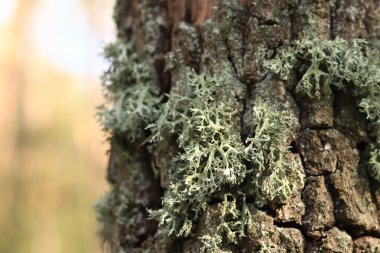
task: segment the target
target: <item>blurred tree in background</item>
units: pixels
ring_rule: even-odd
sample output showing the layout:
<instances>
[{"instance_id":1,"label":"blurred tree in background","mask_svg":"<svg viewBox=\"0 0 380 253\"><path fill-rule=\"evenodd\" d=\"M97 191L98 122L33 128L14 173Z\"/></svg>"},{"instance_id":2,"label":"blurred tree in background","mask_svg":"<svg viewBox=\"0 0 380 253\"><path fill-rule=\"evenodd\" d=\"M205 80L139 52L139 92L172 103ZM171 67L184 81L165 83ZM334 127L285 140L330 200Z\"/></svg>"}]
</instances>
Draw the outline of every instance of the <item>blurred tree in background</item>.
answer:
<instances>
[{"instance_id":1,"label":"blurred tree in background","mask_svg":"<svg viewBox=\"0 0 380 253\"><path fill-rule=\"evenodd\" d=\"M113 27L111 15L112 4L104 1L87 1L7 0L0 3L0 33L2 39L0 43L0 151L0 185L2 196L0 203L0 252L14 253L41 252L101 252L101 248L95 233L97 224L91 207L97 198L106 188L102 179L104 172L106 146L101 142L104 137L93 117L95 106L101 102L101 92L98 79L102 66L101 48L107 39L113 35ZM75 61L67 67L66 61ZM58 24L64 24L63 30Z\"/></svg>"}]
</instances>

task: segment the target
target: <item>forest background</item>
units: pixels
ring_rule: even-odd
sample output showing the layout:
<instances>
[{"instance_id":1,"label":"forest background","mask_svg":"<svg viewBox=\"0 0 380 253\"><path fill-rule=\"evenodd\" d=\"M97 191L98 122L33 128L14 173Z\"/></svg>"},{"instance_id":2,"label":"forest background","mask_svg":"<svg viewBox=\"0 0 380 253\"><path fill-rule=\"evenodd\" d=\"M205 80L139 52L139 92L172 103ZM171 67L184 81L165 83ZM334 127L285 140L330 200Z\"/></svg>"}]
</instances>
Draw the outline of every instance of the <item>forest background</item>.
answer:
<instances>
[{"instance_id":1,"label":"forest background","mask_svg":"<svg viewBox=\"0 0 380 253\"><path fill-rule=\"evenodd\" d=\"M101 103L102 97L99 77L106 66L101 54L103 46L115 37L112 15L113 1L99 0L1 0L0 5L0 188L1 195L0 206L0 252L13 253L42 253L46 252L95 253L102 251L96 234L97 224L92 206L108 187L104 178L106 163L106 153L107 147L104 136L94 117L96 105Z\"/></svg>"}]
</instances>

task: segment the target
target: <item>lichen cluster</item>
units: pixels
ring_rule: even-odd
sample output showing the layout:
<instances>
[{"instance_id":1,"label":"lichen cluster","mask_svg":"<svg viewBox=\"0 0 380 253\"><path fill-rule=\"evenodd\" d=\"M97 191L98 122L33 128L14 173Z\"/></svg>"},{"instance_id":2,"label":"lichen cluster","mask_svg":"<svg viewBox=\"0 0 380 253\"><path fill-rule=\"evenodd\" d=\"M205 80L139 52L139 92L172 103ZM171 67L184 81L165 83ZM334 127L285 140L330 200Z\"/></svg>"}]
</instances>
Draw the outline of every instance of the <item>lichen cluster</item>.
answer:
<instances>
[{"instance_id":1,"label":"lichen cluster","mask_svg":"<svg viewBox=\"0 0 380 253\"><path fill-rule=\"evenodd\" d=\"M106 131L126 137L132 143L143 138L148 130L153 134L152 141L163 141L170 136L175 136L180 152L173 160L169 172L169 184L162 201L163 208L150 211L151 217L159 221L159 230L157 235L189 236L196 223L208 208L208 202L220 199L222 207L217 237L203 235L202 240L205 252L213 252L219 249L222 243L222 233L228 242L237 243L238 239L244 237L245 226L250 222L250 214L246 206L246 194L232 189L248 178L248 183L255 191L256 204L261 206L270 201L282 201L292 195L292 185L287 178L289 173L296 170L291 158L286 156L289 152L286 138L292 119L284 112L279 112L259 101L253 109L256 131L254 135L243 141L240 134L238 108L239 104L229 96L228 89L233 81L230 72L226 69L215 75L206 70L200 74L189 68L185 68L185 76L179 89L174 89L167 96L167 101L161 104L151 65L135 52L131 43L118 41L106 47L105 56L112 64L102 78L106 93L107 103L101 106L98 113L102 126ZM129 191L128 187L119 186L119 190L114 189L96 205L99 219L103 224L102 234L106 241L110 239L110 224L115 223L122 228L129 228L130 222L124 218L133 219L133 215L138 217L139 213L127 214L130 207L128 196ZM132 243L136 238L126 238Z\"/></svg>"},{"instance_id":2,"label":"lichen cluster","mask_svg":"<svg viewBox=\"0 0 380 253\"><path fill-rule=\"evenodd\" d=\"M200 252L211 253L218 253L231 252L223 247L228 243L238 243L238 240L245 236L246 226L251 223L251 214L246 204L245 196L240 192L236 193L227 193L222 196L221 203L209 208L203 216L201 223L207 222L207 228L202 230L201 234L198 234L200 243Z\"/></svg>"},{"instance_id":3,"label":"lichen cluster","mask_svg":"<svg viewBox=\"0 0 380 253\"><path fill-rule=\"evenodd\" d=\"M94 207L94 208L96 212L96 216L97 220L101 226L98 232L103 242L103 243L110 242L112 237L113 230L114 228L113 209L115 205L115 193L112 191L103 195L97 202Z\"/></svg>"},{"instance_id":4,"label":"lichen cluster","mask_svg":"<svg viewBox=\"0 0 380 253\"><path fill-rule=\"evenodd\" d=\"M271 61L269 66L273 71L277 73L285 80L289 79L297 73L302 75L302 77L295 87L295 92L299 94L306 95L312 98L321 99L321 94L328 94L334 88L353 95L357 101L357 105L362 112L366 114L368 120L373 129L372 130L375 142L372 146L371 158L369 162L369 174L375 179L380 182L380 157L379 153L380 143L380 70L378 60L372 58L371 53L364 40L354 40L350 42L340 38L324 41L316 37L306 36L304 38L296 42L295 47L288 49L279 57Z\"/></svg>"},{"instance_id":5,"label":"lichen cluster","mask_svg":"<svg viewBox=\"0 0 380 253\"><path fill-rule=\"evenodd\" d=\"M291 196L293 187L288 178L288 174L298 171L290 156L286 138L290 127L294 120L285 112L279 112L259 101L255 104L253 117L257 132L245 141L245 145L241 138L238 124L239 120L236 107L237 103L229 97L226 87L230 86L231 79L227 70L217 75L210 74L207 70L200 75L191 69L187 69L186 83L181 83L183 89L168 95L168 100L163 106L159 117L155 123L151 124L148 128L155 133L155 139L159 141L169 134L177 135L178 145L181 151L173 161L173 165L169 172L169 187L164 196L162 209L151 211L151 216L159 221L159 234L182 236L189 235L200 216L207 210L209 200L222 199L222 211L220 215L220 226L216 229L223 233L228 242L237 242L238 238L244 237L244 228L250 221L250 215L246 205L246 194L231 189L235 186L242 184L245 179L249 178L248 186L255 189L256 204L261 206L270 201L282 201ZM213 245L220 244L219 236L212 239L205 234L202 238L203 245L212 252ZM265 175L266 180L260 180Z\"/></svg>"},{"instance_id":6,"label":"lichen cluster","mask_svg":"<svg viewBox=\"0 0 380 253\"><path fill-rule=\"evenodd\" d=\"M185 87L181 93L172 93L168 96L169 100L164 104L158 120L148 127L156 134L156 139L161 139L170 132L178 137L178 145L181 150L180 154L174 159L170 174L170 184L163 199L163 209L151 212L152 216L160 222L160 232L168 235L187 236L191 231L193 223L207 207L207 203L213 194L221 190L223 186L232 186L241 183L247 174L247 169L244 162L246 156L239 132L234 129L234 120L236 113L232 99L227 98L219 101L214 96L218 89L222 89L228 79L224 75L214 76L206 72L197 75L194 70L188 69Z\"/></svg>"},{"instance_id":7,"label":"lichen cluster","mask_svg":"<svg viewBox=\"0 0 380 253\"><path fill-rule=\"evenodd\" d=\"M196 230L198 222L210 209L212 205L220 207L215 234L200 234L201 250L205 252L222 252L223 243L236 243L245 236L246 226L252 222L246 201L249 196L257 207L282 203L292 196L304 176L289 148L292 127L297 120L286 110L282 111L259 99L255 101L250 118L255 131L244 140L241 135L241 106L238 100L228 93L234 85L233 73L226 67L216 73L206 69L201 74L188 67L183 68L183 74L173 86L171 92L160 98L152 63L137 53L131 44L120 40L106 47L105 54L111 65L102 78L106 93L107 102L99 108L99 119L105 131L124 137L134 146L145 143L151 152L162 142L176 139L178 151L167 168L169 183L165 191L160 210L149 210L151 218L160 222L156 235L186 237ZM333 87L353 94L359 106L373 126L377 144L373 145L370 162L370 174L380 182L380 153L379 148L380 104L379 71L367 56L368 52L364 42L359 40L350 43L339 38L333 41L323 41L306 36L293 47L271 62L270 68L284 79L289 79L298 71L302 77L295 88L295 92L318 99ZM137 231L136 225L145 223L140 211L148 208L148 203L138 200L138 194L148 194L148 185L134 195L133 191L145 178L138 179L138 169L146 165L129 162L131 178L125 182L118 185L96 205L100 221L104 223L102 233L107 241L112 235L113 224L125 230ZM139 239L126 231L123 241L132 245ZM152 143L146 142L148 135Z\"/></svg>"},{"instance_id":8,"label":"lichen cluster","mask_svg":"<svg viewBox=\"0 0 380 253\"><path fill-rule=\"evenodd\" d=\"M97 219L101 226L98 232L103 241L106 245L117 239L122 243L130 245L134 245L140 240L139 238L147 232L146 223L147 225L147 213L146 209L148 205L149 200L148 196L150 187L150 183L144 183L147 181L145 177L144 173L139 173L140 165L128 160L129 164L128 165L130 178L123 182L112 187L112 189L101 198L94 207L97 215ZM118 231L123 231L123 237L118 237Z\"/></svg>"},{"instance_id":9,"label":"lichen cluster","mask_svg":"<svg viewBox=\"0 0 380 253\"><path fill-rule=\"evenodd\" d=\"M289 177L297 178L299 182L303 181L304 176L298 168L297 163L293 156L289 152L289 148L286 144L294 121L296 120L285 111L277 111L272 109L267 105L261 102L257 102L253 109L253 119L255 127L254 136L246 139L247 145L245 150L253 163L254 177L253 182L253 186L257 194L256 199L256 204L261 207L268 202L275 200L278 202L284 201L293 195L295 185L290 182Z\"/></svg>"},{"instance_id":10,"label":"lichen cluster","mask_svg":"<svg viewBox=\"0 0 380 253\"><path fill-rule=\"evenodd\" d=\"M220 246L222 243L222 238L219 234L215 234L211 235L212 234L207 234L200 237L200 239L201 244L202 244L200 248L201 252L210 253L224 253L224 252L220 250Z\"/></svg>"},{"instance_id":11,"label":"lichen cluster","mask_svg":"<svg viewBox=\"0 0 380 253\"><path fill-rule=\"evenodd\" d=\"M106 46L104 52L104 56L110 63L110 67L102 77L102 84L105 92L106 102L98 108L97 116L104 130L111 135L120 137L127 140L131 146L139 146L147 137L146 126L157 118L158 108L161 98L159 94L159 87L155 82L156 78L151 64L148 59L137 53L132 43L121 39ZM151 183L146 177L146 172L142 171L146 166L142 159L143 155L136 153L126 153L116 142L112 144L112 152L116 152L120 161L128 169L128 178L124 180L115 180L111 190L99 200L95 207L97 218L101 226L99 233L104 242L111 242L119 231L131 231L124 233L122 238L117 239L122 243L133 245L139 241L142 234L146 232L148 196ZM109 175L115 173L109 169Z\"/></svg>"},{"instance_id":12,"label":"lichen cluster","mask_svg":"<svg viewBox=\"0 0 380 253\"><path fill-rule=\"evenodd\" d=\"M118 227L118 229L135 230L135 227L143 223L142 218L143 220L142 214L139 213L140 211L135 205L132 194L128 188L122 185L114 189L103 196L94 207L97 213L97 219L102 225L100 232L99 230L100 235L104 242L108 242L112 240L113 233L115 228ZM127 241L131 243L138 241L138 234L128 233L125 238L121 238L122 241Z\"/></svg>"},{"instance_id":13,"label":"lichen cluster","mask_svg":"<svg viewBox=\"0 0 380 253\"><path fill-rule=\"evenodd\" d=\"M105 92L106 102L98 108L98 117L101 124L106 132L117 133L123 134L132 142L144 136L144 128L157 117L158 109L158 104L160 101L158 85L155 84L155 75L150 63L135 52L131 42L127 43L119 39L117 42L110 44L105 48L104 53L105 58L110 62L110 68L106 71L102 77L102 83Z\"/></svg>"},{"instance_id":14,"label":"lichen cluster","mask_svg":"<svg viewBox=\"0 0 380 253\"><path fill-rule=\"evenodd\" d=\"M369 162L370 168L371 168L369 172L372 177L379 182L380 182L380 148L376 148L378 149L373 149L372 153L371 151L371 156Z\"/></svg>"}]
</instances>

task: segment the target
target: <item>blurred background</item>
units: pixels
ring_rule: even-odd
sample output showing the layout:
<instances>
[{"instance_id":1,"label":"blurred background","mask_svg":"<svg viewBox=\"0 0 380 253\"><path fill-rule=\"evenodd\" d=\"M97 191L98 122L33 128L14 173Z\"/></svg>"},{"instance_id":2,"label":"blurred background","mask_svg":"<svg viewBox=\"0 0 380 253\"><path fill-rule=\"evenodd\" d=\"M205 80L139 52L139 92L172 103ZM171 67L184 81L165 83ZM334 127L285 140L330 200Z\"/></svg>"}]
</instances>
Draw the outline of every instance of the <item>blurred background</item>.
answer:
<instances>
[{"instance_id":1,"label":"blurred background","mask_svg":"<svg viewBox=\"0 0 380 253\"><path fill-rule=\"evenodd\" d=\"M112 18L113 0L0 0L0 193L0 253L92 253L101 252L101 246L96 234L97 224L92 206L96 201L108 188L104 178L106 165L106 151L108 147L104 136L94 117L95 107L103 101L99 78L106 65L101 56L103 46L114 39L115 33Z\"/></svg>"}]
</instances>

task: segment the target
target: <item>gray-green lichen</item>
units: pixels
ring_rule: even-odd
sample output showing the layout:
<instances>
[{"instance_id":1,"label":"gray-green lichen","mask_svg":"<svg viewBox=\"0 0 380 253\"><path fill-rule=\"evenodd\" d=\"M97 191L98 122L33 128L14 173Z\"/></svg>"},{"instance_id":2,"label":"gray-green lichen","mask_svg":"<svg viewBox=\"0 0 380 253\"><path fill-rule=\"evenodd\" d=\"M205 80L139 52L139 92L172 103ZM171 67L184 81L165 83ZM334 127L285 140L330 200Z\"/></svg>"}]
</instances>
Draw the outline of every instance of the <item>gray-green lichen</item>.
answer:
<instances>
[{"instance_id":1,"label":"gray-green lichen","mask_svg":"<svg viewBox=\"0 0 380 253\"><path fill-rule=\"evenodd\" d=\"M136 53L131 43L118 40L117 42L109 44L104 51L105 58L111 63L109 68L102 77L102 84L105 90L106 102L98 108L98 117L101 124L106 132L119 133L123 134L131 141L144 137L144 129L149 123L154 121L158 112L158 104L160 101L158 85L154 84L156 79L151 64L140 55Z\"/></svg>"},{"instance_id":2,"label":"gray-green lichen","mask_svg":"<svg viewBox=\"0 0 380 253\"><path fill-rule=\"evenodd\" d=\"M210 197L224 186L236 185L242 182L247 172L244 162L245 153L243 144L240 138L240 133L234 129L233 121L236 114L232 99L218 100L212 95L229 80L224 75L214 76L206 72L198 74L188 68L186 88L179 94L172 92L167 103L163 107L158 121L148 127L156 134L156 140L164 137L168 132L178 135L178 144L181 152L173 161L174 165L169 174L170 184L163 200L163 209L151 212L153 217L160 221L160 233L188 236L191 230L193 221L199 217L200 212L204 210Z\"/></svg>"},{"instance_id":3,"label":"gray-green lichen","mask_svg":"<svg viewBox=\"0 0 380 253\"><path fill-rule=\"evenodd\" d=\"M274 253L279 251L278 247L275 247L277 246L271 243L265 243L261 242L260 244L260 248L258 252L261 253Z\"/></svg>"},{"instance_id":4,"label":"gray-green lichen","mask_svg":"<svg viewBox=\"0 0 380 253\"><path fill-rule=\"evenodd\" d=\"M297 163L293 156L289 155L289 148L286 144L287 139L290 134L291 128L295 119L285 111L277 111L262 102L258 101L253 109L253 122L255 127L254 136L246 139L248 145L245 150L249 156L254 165L253 170L254 175L253 184L257 194L256 203L259 207L270 201L276 200L280 202L285 200L292 196L294 184L293 186L288 178L289 174L294 174L294 177L299 179L299 181L303 181L304 176L302 172L298 170Z\"/></svg>"},{"instance_id":5,"label":"gray-green lichen","mask_svg":"<svg viewBox=\"0 0 380 253\"><path fill-rule=\"evenodd\" d=\"M372 177L379 182L380 182L380 149L374 149L371 153L371 158L370 156L369 164L371 169L369 172Z\"/></svg>"},{"instance_id":6,"label":"gray-green lichen","mask_svg":"<svg viewBox=\"0 0 380 253\"><path fill-rule=\"evenodd\" d=\"M168 184L161 185L165 191L160 209L150 211L150 216L160 223L155 239L151 236L155 231L155 225L150 226L146 220L147 208L154 208L148 202L151 179L142 174L142 170L151 168L145 164L138 164L145 156L131 155L136 159L119 161L123 171L115 176L120 179L96 206L104 240L109 241L116 235L116 241L122 241L124 249L130 252L149 252L154 247L156 251L167 252L173 251L157 249L157 245L169 244L170 236L198 236L201 252L221 253L230 252L228 243L236 243L246 236L248 226L253 226L253 211L247 208L247 199L260 208L267 204L275 206L288 200L299 186L294 180L303 181L304 176L288 148L293 124L297 119L287 110L282 111L268 102L256 99L254 106L245 111L252 112L249 123L254 128L250 136L242 139L240 126L243 107L236 93L240 86L235 84L233 76L228 67L219 72L206 70L199 74L184 65L190 65L179 57L185 53L175 48L167 55L166 68L172 75L173 88L165 99L161 99L151 56L158 52L160 47L160 29L164 29L164 13L151 1L142 1L138 8L141 13L140 19L134 25L122 20L120 13L128 8L115 8L116 20L120 27L127 23L144 35L144 48L147 57L137 53L132 43L120 40L106 47L105 56L112 64L102 78L107 100L100 108L98 115L104 130L128 140L128 147L121 152L128 153L142 141L155 159L157 149L174 146L171 140L176 139L178 153L170 164L166 163L156 173L168 171ZM350 43L339 38L333 41L324 41L307 37L270 63L270 67L284 79L289 79L297 70L303 77L296 87L296 92L318 99L333 87L350 92L357 98L359 108L366 113L373 127L377 142L372 149L370 162L372 176L380 182L380 155L378 147L380 142L379 131L379 72L367 57L368 52L364 42L359 39ZM219 47L217 38L224 35L227 44L230 57L235 64L236 72L242 74L240 54L244 50L245 56L262 54L267 45L258 43L258 49L243 48L238 19L244 10L228 0L221 2L220 9L233 9L233 11L219 14L220 22L227 19L228 29L219 31L216 24L204 23L203 29L215 35L207 37L207 32L202 34L202 45ZM218 50L213 50L202 48L204 58L200 70L206 65L210 67L218 66L227 57ZM280 248L269 242L260 242L259 252L277 252ZM261 62L257 62L253 69L263 78L267 72L262 70ZM260 227L260 237L266 237L270 230ZM154 144L143 141L150 133ZM244 59L247 64L257 60L248 58ZM130 5L125 1L119 1L119 5ZM196 38L198 34L195 28L191 32ZM204 231L205 224L210 225L211 229ZM154 231L147 234L148 227ZM194 48L203 47L195 43ZM178 44L184 44L181 37ZM255 221L255 225L264 225ZM251 38L257 37L255 32Z\"/></svg>"},{"instance_id":7,"label":"gray-green lichen","mask_svg":"<svg viewBox=\"0 0 380 253\"><path fill-rule=\"evenodd\" d=\"M222 198L222 211L220 215L220 230L228 242L236 243L238 239L245 236L244 228L250 222L250 215L246 205L246 198L244 193L238 193L230 188L240 185L250 174L252 179L248 184L256 190L256 204L261 206L270 201L283 201L291 196L293 188L287 177L291 173L299 174L291 159L286 141L289 128L294 119L282 112L258 102L253 109L256 129L254 136L248 138L245 145L241 139L237 115L236 103L229 97L227 88L232 80L229 71L225 70L215 76L207 71L200 74L191 69L187 69L186 83L182 83L183 89L168 95L168 100L163 106L159 117L156 122L147 127L155 133L155 140L163 140L169 133L178 136L178 145L181 151L175 158L172 167L169 172L169 186L164 196L162 209L151 211L151 216L159 221L159 234L182 236L189 235L200 216L204 213L208 206L208 201ZM207 252L213 252L213 245L220 244L220 240L215 237L212 241L207 235L203 235L202 241ZM264 182L257 179L264 175L266 176Z\"/></svg>"},{"instance_id":8,"label":"gray-green lichen","mask_svg":"<svg viewBox=\"0 0 380 253\"><path fill-rule=\"evenodd\" d=\"M270 203L281 203L292 196L295 186L291 183L294 179L302 181L304 176L299 170L288 148L290 129L295 119L286 111L281 111L261 101L254 103L252 119L255 132L243 141L241 136L239 103L236 98L231 97L230 90L234 85L233 73L226 66L220 71L216 73L206 70L199 74L187 67L183 69L183 75L178 81L180 85L174 86L165 103L161 103L152 64L136 52L131 44L120 40L106 47L105 55L112 65L103 76L103 85L106 91L107 102L101 106L98 114L102 125L106 131L123 136L130 142L135 144L147 136L147 132L151 131L152 141L159 142L173 137L177 139L178 152L168 169L169 184L162 200L162 209L150 210L151 217L159 222L157 236L166 237L172 235L186 237L196 229L197 222L208 211L210 201L218 201L221 207L217 229L218 236L212 238L206 234L201 236L202 248L204 252L222 252L222 243L236 243L245 236L245 228L251 222L251 215L247 207L246 198L249 193L258 207ZM130 178L114 187L112 191L102 199L96 207L99 221L104 225L101 232L105 241L110 241L115 228L123 234L122 242L133 245L139 240L135 233L140 230L135 226L144 226L144 210L148 205L133 194L133 177L137 178L139 165L128 161ZM248 193L237 190L244 184L254 191ZM147 185L140 193L148 191Z\"/></svg>"},{"instance_id":9,"label":"gray-green lichen","mask_svg":"<svg viewBox=\"0 0 380 253\"><path fill-rule=\"evenodd\" d=\"M115 136L120 136L128 141L131 146L139 145L146 137L146 126L156 119L161 99L159 95L159 87L156 83L155 72L148 57L138 54L132 43L120 39L106 46L104 53L105 58L110 62L110 67L102 77L102 84L105 91L106 102L98 108L97 116L104 130ZM135 245L149 229L146 210L150 201L148 195L152 185L146 164L143 160L143 148L129 153L116 142L112 143L109 169L109 175L114 174L110 177L120 177L124 172L120 171L119 167L126 168L129 177L112 179L114 184L110 192L100 199L95 206L98 221L101 223L100 234L103 240L111 245L116 241L121 244Z\"/></svg>"},{"instance_id":10,"label":"gray-green lichen","mask_svg":"<svg viewBox=\"0 0 380 253\"><path fill-rule=\"evenodd\" d=\"M368 120L372 126L375 142L372 146L371 158L369 164L369 173L375 179L380 182L379 148L380 144L380 71L378 60L371 57L371 53L364 40L354 40L350 42L340 38L333 40L321 40L317 37L305 36L304 38L296 42L295 47L291 48L286 51L279 57L270 62L269 66L272 70L280 75L282 79L287 80L297 72L303 75L295 88L295 92L299 94L306 95L312 98L321 99L321 94L328 94L332 92L331 87L353 95L357 102L359 109L366 114Z\"/></svg>"},{"instance_id":11,"label":"gray-green lichen","mask_svg":"<svg viewBox=\"0 0 380 253\"><path fill-rule=\"evenodd\" d=\"M216 234L210 235L212 234L207 234L200 237L200 240L202 244L201 248L201 252L210 253L221 253L224 252L220 250L220 246L222 243L222 238L220 235Z\"/></svg>"},{"instance_id":12,"label":"gray-green lichen","mask_svg":"<svg viewBox=\"0 0 380 253\"><path fill-rule=\"evenodd\" d=\"M236 243L245 236L246 226L252 222L246 201L248 193L237 189L243 185L253 190L253 198L256 205L260 207L268 203L282 203L292 196L296 186L292 180L296 179L302 181L304 176L288 147L291 128L295 118L287 111L281 111L258 99L253 106L252 124L254 128L253 134L244 140L240 134L240 126L239 103L228 94L228 88L233 86L232 74L227 68L217 73L206 70L200 74L189 68L184 69L184 77L178 80L182 85L173 88L165 103L161 103L151 63L136 53L130 43L118 41L106 48L105 55L112 65L103 77L103 84L106 89L107 103L101 107L99 114L104 129L112 133L122 134L132 143L143 138L150 130L154 141L159 142L171 136L177 139L179 153L175 156L169 169L169 185L162 200L162 209L150 210L151 217L159 222L159 229L156 235L165 236L172 235L186 237L195 231L199 220L209 207L210 200L220 202L220 212L216 235L204 234L200 236L201 250L205 252L223 252L223 243ZM363 41L347 42L341 39L330 41L322 41L306 37L278 58L271 62L271 68L287 80L296 70L304 74L294 90L298 93L321 100L320 95L331 91L331 87L350 92L357 98L359 108L366 113L369 121L378 129L380 112L379 105L379 73L367 56L367 50ZM127 231L137 231L136 224L143 224L145 217L141 216L141 211L147 207L147 203L136 203L127 185L121 184L102 199L96 207L99 221L103 224L101 234L106 241L111 240L115 227L125 230L123 241L132 244L139 240ZM370 175L379 181L379 149L373 148L370 161ZM262 251L270 250L270 245L261 245ZM379 138L377 133L377 142L374 146L379 145ZM134 168L133 173L138 173Z\"/></svg>"},{"instance_id":13,"label":"gray-green lichen","mask_svg":"<svg viewBox=\"0 0 380 253\"><path fill-rule=\"evenodd\" d=\"M246 225L252 222L251 219L251 214L246 204L245 196L241 192L236 194L231 193L225 194L224 193L222 202L213 207L207 207L206 213L206 218L203 218L210 227L202 234L199 237L201 245L201 252L212 253L224 253L231 252L225 249L225 243L237 243L239 239L245 238L245 233ZM216 220L215 223L211 220Z\"/></svg>"},{"instance_id":14,"label":"gray-green lichen","mask_svg":"<svg viewBox=\"0 0 380 253\"><path fill-rule=\"evenodd\" d=\"M96 212L96 216L97 220L101 226L98 232L103 242L104 243L112 241L112 237L114 226L113 208L115 204L115 195L113 191L111 191L102 196L94 206L94 208Z\"/></svg>"},{"instance_id":15,"label":"gray-green lichen","mask_svg":"<svg viewBox=\"0 0 380 253\"><path fill-rule=\"evenodd\" d=\"M115 231L121 230L134 231L145 230L141 226L144 222L144 216L141 212L141 208L136 204L130 191L125 185L120 185L104 195L97 203L94 207L97 214L97 220L101 225L99 233L104 243L109 244L115 239ZM127 242L132 244L138 241L139 233L127 233L124 238L119 238L123 242Z\"/></svg>"},{"instance_id":16,"label":"gray-green lichen","mask_svg":"<svg viewBox=\"0 0 380 253\"><path fill-rule=\"evenodd\" d=\"M143 31L144 35L144 48L146 52L152 55L160 48L160 39L162 35L162 29L165 29L166 26L165 15L162 11L162 7L157 3L164 1L160 0L152 1L146 0L142 0L138 6L138 10L141 14L141 22L138 27Z\"/></svg>"},{"instance_id":17,"label":"gray-green lichen","mask_svg":"<svg viewBox=\"0 0 380 253\"><path fill-rule=\"evenodd\" d=\"M120 240L121 243L125 243L132 245L139 241L139 237L146 232L146 217L145 208L147 205L145 196L142 196L140 200L136 200L131 191L124 183L119 186L114 188L100 199L94 207L97 215L97 219L101 226L98 233L106 245L111 244L116 240ZM123 231L123 237L118 239L117 232L119 231Z\"/></svg>"}]
</instances>

